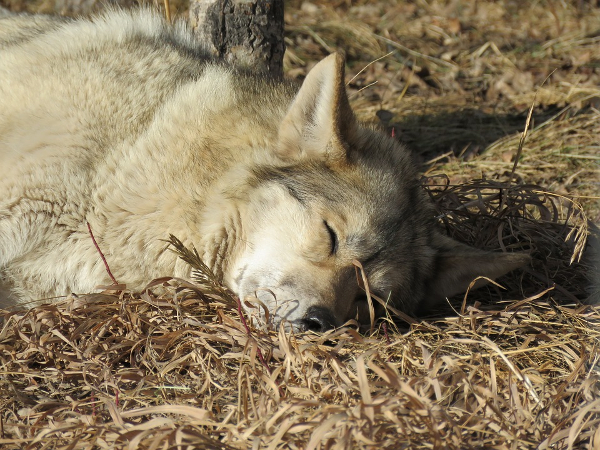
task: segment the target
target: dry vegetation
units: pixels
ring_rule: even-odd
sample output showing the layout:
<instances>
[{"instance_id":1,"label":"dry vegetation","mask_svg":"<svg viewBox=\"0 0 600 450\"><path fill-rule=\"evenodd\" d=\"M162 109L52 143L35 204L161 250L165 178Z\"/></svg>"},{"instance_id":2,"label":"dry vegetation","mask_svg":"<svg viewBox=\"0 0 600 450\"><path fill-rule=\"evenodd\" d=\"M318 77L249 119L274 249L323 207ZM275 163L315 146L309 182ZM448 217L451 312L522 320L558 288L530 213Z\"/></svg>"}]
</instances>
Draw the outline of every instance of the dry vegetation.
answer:
<instances>
[{"instance_id":1,"label":"dry vegetation","mask_svg":"<svg viewBox=\"0 0 600 450\"><path fill-rule=\"evenodd\" d=\"M409 145L423 163L424 185L439 208L440 222L451 235L482 248L530 250L532 266L490 287L473 292L452 302L453 310L410 324L391 318L366 331L348 327L322 335L296 335L245 321L236 300L199 266L197 282L164 279L154 282L171 285L165 294L113 292L76 297L28 311L6 311L0 333L0 447L4 449L161 449L276 448L505 449L600 449L600 307L580 303L587 297L588 277L585 245L590 219L600 222L600 111L600 7L590 1L414 1L320 0L312 2L287 2L287 74L298 78L331 49L345 48L349 62L349 88L356 111L364 120L377 121ZM99 2L0 0L0 5L77 14ZM522 134L532 105L530 130L522 143Z\"/></svg>"}]
</instances>

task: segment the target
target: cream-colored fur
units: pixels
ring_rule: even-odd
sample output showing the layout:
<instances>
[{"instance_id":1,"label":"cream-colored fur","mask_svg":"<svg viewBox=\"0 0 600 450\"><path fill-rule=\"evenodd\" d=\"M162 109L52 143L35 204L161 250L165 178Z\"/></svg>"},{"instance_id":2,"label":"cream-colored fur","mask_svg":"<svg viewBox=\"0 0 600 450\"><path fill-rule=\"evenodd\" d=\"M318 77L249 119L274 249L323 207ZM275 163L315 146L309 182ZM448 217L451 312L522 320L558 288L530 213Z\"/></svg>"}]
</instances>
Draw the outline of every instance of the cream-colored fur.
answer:
<instances>
[{"instance_id":1,"label":"cream-colored fur","mask_svg":"<svg viewBox=\"0 0 600 450\"><path fill-rule=\"evenodd\" d=\"M257 299L270 309L275 322L285 319L297 327L321 330L356 317L365 320L366 303L357 284L353 259L363 262L372 290L410 313L421 304L458 292L477 275L496 277L525 263L526 256L481 252L450 240L435 229L431 207L419 186L408 153L396 141L356 121L348 103L344 86L344 59L335 53L314 66L299 90L295 84L261 78L208 58L183 23L171 27L155 14L144 10L132 13L114 11L87 21L23 15L0 18L0 237L1 306L20 305L74 292L84 293L111 282L87 229L88 222L116 278L132 289L142 289L152 278L171 275L188 278L190 270L164 243L170 234L199 250L205 262L243 299Z\"/></svg>"}]
</instances>

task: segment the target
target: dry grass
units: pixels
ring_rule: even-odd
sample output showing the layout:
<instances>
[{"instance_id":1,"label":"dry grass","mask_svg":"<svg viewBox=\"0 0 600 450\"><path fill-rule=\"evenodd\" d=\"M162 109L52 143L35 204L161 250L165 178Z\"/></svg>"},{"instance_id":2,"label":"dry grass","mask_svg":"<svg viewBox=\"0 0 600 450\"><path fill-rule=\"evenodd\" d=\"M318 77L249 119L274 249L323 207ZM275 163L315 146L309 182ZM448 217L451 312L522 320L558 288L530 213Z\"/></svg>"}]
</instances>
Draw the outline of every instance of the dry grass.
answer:
<instances>
[{"instance_id":1,"label":"dry grass","mask_svg":"<svg viewBox=\"0 0 600 450\"><path fill-rule=\"evenodd\" d=\"M405 334L382 328L369 337L347 328L320 335L293 335L283 330L267 330L252 325L248 333L231 301L173 287L165 296L120 294L89 296L6 316L0 337L2 373L0 380L2 423L0 443L4 449L152 448L440 448L455 449L478 448L597 448L600 411L598 366L600 310L587 306L560 306L551 301L531 298L486 311L470 306L460 316L421 323ZM258 357L258 349L264 356L264 365Z\"/></svg>"},{"instance_id":2,"label":"dry grass","mask_svg":"<svg viewBox=\"0 0 600 450\"><path fill-rule=\"evenodd\" d=\"M75 297L26 311L5 311L0 333L0 448L5 449L216 449L220 448L421 449L600 449L600 307L581 303L588 296L587 218L600 220L599 146L600 62L600 10L594 2L576 1L519 3L506 1L322 1L287 1L287 72L300 77L320 58L337 47L346 49L352 75L369 66L349 83L353 104L361 118L379 122L402 138L423 162L424 186L437 206L441 225L454 237L482 248L531 252L532 265L494 284L451 300L447 310L410 326L399 320L381 320L373 334L347 327L322 335L296 334L245 321L236 300L199 265L195 283L167 278L153 283L168 286L163 294L112 291ZM14 8L65 9L64 2L2 0ZM533 104L531 126L519 152L528 111ZM197 265L192 252L186 258Z\"/></svg>"},{"instance_id":3,"label":"dry grass","mask_svg":"<svg viewBox=\"0 0 600 450\"><path fill-rule=\"evenodd\" d=\"M349 85L354 105L362 119L381 122L427 162L434 161L429 171L449 175L453 182L463 182L484 175L488 178L501 178L512 164L519 135L523 130L529 108L534 105L532 125L536 131L527 141L519 169L523 182L539 184L560 193L578 197L592 218L600 220L600 170L598 130L598 109L600 102L600 10L593 2L571 1L548 1L523 3L506 1L449 1L407 2L396 0L382 2L362 0L362 1L311 2L291 1L287 14L288 73L301 76L311 64L333 49L342 48L347 52L352 73L356 73L368 65ZM336 28L329 26L332 21L340 22Z\"/></svg>"}]
</instances>

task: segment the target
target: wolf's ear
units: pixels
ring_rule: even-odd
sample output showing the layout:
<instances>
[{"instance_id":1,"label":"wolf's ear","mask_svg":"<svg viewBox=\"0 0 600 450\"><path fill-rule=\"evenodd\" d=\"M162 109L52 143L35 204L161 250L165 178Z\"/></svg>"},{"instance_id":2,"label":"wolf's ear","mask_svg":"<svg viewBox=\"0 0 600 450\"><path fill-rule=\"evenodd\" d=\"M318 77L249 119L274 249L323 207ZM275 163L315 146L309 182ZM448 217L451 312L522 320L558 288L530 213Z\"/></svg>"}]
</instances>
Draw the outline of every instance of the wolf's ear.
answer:
<instances>
[{"instance_id":1,"label":"wolf's ear","mask_svg":"<svg viewBox=\"0 0 600 450\"><path fill-rule=\"evenodd\" d=\"M447 297L466 291L473 280L480 276L494 279L525 265L530 261L530 255L523 253L506 253L483 251L458 242L444 235L438 234L434 243L437 256L434 274L427 291L425 298L425 306L431 306ZM484 280L479 280L475 283L474 288L480 287L488 283Z\"/></svg>"},{"instance_id":2,"label":"wolf's ear","mask_svg":"<svg viewBox=\"0 0 600 450\"><path fill-rule=\"evenodd\" d=\"M326 160L331 163L342 162L347 158L347 142L348 134L354 129L355 123L354 115L349 104L345 88L344 73L345 60L341 53L333 53L321 61L309 72L282 122L279 129L279 137L278 154L284 159L296 159L304 157Z\"/></svg>"}]
</instances>

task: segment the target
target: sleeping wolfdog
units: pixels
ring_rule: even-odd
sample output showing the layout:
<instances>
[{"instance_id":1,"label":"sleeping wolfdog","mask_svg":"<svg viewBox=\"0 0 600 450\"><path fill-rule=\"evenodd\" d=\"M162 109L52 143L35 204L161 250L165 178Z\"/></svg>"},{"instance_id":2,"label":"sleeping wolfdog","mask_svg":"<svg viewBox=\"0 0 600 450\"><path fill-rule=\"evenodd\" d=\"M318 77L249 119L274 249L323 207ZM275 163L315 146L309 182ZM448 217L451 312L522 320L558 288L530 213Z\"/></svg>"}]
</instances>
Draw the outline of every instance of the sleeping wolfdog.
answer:
<instances>
[{"instance_id":1,"label":"sleeping wolfdog","mask_svg":"<svg viewBox=\"0 0 600 450\"><path fill-rule=\"evenodd\" d=\"M301 85L271 79L210 59L184 24L169 25L156 14L143 10L135 12L112 11L89 20L71 20L41 16L10 15L0 20L0 306L18 305L75 292L88 292L110 281L87 228L88 223L116 278L132 289L140 289L153 278L168 275L188 277L191 270L164 244L170 233L199 251L204 261L240 298L267 306L276 324L284 319L295 329L324 330L353 318L365 321L369 317L364 292L358 285L353 260L362 263L371 291L407 313L461 291L477 276L497 277L526 263L527 255L479 251L449 239L436 229L432 207L420 186L408 152L392 138L357 120L349 106L344 83L344 59L339 53L328 56L311 70Z\"/></svg>"}]
</instances>

